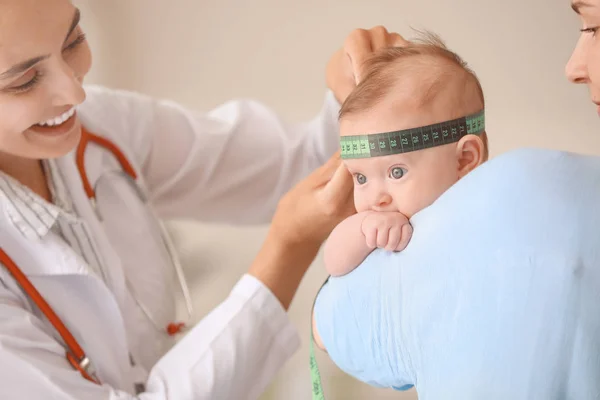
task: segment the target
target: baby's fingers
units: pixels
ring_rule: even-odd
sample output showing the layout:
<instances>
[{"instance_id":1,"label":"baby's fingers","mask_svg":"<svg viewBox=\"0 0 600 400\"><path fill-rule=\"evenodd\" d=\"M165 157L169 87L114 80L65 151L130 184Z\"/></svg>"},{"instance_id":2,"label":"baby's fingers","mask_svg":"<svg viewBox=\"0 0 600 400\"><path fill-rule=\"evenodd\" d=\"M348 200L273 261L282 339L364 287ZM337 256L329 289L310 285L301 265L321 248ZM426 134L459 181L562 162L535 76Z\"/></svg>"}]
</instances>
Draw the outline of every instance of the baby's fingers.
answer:
<instances>
[{"instance_id":1,"label":"baby's fingers","mask_svg":"<svg viewBox=\"0 0 600 400\"><path fill-rule=\"evenodd\" d=\"M394 226L389 231L389 236L385 250L390 251L396 251L401 239L401 231L400 227Z\"/></svg>"},{"instance_id":2,"label":"baby's fingers","mask_svg":"<svg viewBox=\"0 0 600 400\"><path fill-rule=\"evenodd\" d=\"M377 246L377 229L373 227L369 227L367 228L363 228L363 233L365 237L367 247L371 249L375 249Z\"/></svg>"},{"instance_id":3,"label":"baby's fingers","mask_svg":"<svg viewBox=\"0 0 600 400\"><path fill-rule=\"evenodd\" d=\"M377 247L382 249L385 248L388 243L389 234L390 228L388 227L382 227L377 230Z\"/></svg>"},{"instance_id":4,"label":"baby's fingers","mask_svg":"<svg viewBox=\"0 0 600 400\"><path fill-rule=\"evenodd\" d=\"M404 250L410 241L411 237L412 237L413 229L409 222L401 226L401 238L397 247L396 246L396 251L400 251Z\"/></svg>"}]
</instances>

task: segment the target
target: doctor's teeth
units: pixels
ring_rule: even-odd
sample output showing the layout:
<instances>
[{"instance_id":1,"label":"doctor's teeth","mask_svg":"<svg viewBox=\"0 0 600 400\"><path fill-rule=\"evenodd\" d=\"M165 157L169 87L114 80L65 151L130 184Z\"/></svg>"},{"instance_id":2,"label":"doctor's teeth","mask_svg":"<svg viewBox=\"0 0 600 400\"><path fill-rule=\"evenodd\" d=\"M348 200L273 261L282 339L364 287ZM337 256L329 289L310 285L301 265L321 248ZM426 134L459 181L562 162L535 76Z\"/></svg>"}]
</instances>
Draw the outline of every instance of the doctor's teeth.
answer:
<instances>
[{"instance_id":1,"label":"doctor's teeth","mask_svg":"<svg viewBox=\"0 0 600 400\"><path fill-rule=\"evenodd\" d=\"M75 107L72 108L66 112L54 118L38 123L38 125L43 126L55 126L60 125L69 119L74 115L75 111Z\"/></svg>"}]
</instances>

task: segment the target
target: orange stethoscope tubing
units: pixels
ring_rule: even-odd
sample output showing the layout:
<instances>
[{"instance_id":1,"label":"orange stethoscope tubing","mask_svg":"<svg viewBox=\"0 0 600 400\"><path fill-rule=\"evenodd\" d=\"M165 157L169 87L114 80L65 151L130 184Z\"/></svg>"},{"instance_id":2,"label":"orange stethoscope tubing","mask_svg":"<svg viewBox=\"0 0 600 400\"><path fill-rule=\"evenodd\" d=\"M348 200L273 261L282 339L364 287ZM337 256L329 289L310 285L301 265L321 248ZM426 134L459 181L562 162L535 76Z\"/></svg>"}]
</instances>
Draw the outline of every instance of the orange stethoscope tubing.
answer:
<instances>
[{"instance_id":1,"label":"orange stethoscope tubing","mask_svg":"<svg viewBox=\"0 0 600 400\"><path fill-rule=\"evenodd\" d=\"M62 338L66 347L66 357L69 363L86 379L100 385L91 362L80 345L62 321L10 256L0 246L0 261L6 268L25 293L29 297L45 316ZM131 164L120 149L108 139L93 134L82 127L82 135L76 151L76 165L81 177L83 188L94 209L96 208L96 194L85 171L85 151L89 143L94 143L106 149L114 155L125 173L135 182L138 176ZM188 304L188 311L191 315L191 303L187 287L184 283L180 266L176 264L182 290ZM166 328L166 332L171 336L177 334L184 328L185 324L172 322ZM166 242L167 249L173 258L174 256L171 242Z\"/></svg>"}]
</instances>

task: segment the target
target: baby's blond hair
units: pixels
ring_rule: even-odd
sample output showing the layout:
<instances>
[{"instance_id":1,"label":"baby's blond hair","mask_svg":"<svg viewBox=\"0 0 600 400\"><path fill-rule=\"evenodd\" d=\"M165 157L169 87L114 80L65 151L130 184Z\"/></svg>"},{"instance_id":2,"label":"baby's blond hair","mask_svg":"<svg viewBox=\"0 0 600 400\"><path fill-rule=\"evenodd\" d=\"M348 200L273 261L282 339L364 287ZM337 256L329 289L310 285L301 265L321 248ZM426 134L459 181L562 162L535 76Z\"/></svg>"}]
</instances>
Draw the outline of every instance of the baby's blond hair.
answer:
<instances>
[{"instance_id":1,"label":"baby's blond hair","mask_svg":"<svg viewBox=\"0 0 600 400\"><path fill-rule=\"evenodd\" d=\"M348 97L342 106L339 115L340 119L351 114L367 111L376 105L395 88L398 81L404 74L409 79L415 79L413 72L428 72L418 77L424 80L423 89L417 100L419 105L423 106L433 101L452 80L460 79L460 87L465 87L464 91L454 94L458 108L472 108L474 101L479 102L482 110L485 104L485 100L482 87L476 75L462 58L455 53L449 50L439 36L429 32L421 32L419 37L406 46L387 48L380 51L366 61L363 67L364 75L358 86ZM480 136L484 144L484 160L488 159L488 144L487 135L484 131Z\"/></svg>"}]
</instances>

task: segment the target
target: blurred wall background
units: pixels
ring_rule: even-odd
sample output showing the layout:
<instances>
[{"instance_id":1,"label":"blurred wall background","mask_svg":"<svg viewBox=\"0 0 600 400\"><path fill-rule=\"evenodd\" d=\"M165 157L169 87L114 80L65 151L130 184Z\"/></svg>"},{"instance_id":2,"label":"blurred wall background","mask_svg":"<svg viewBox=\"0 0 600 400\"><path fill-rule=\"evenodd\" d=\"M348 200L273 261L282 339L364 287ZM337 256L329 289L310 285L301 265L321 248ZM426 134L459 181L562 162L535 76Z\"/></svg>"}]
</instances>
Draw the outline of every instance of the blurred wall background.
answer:
<instances>
[{"instance_id":1,"label":"blurred wall background","mask_svg":"<svg viewBox=\"0 0 600 400\"><path fill-rule=\"evenodd\" d=\"M94 51L95 63L88 81L112 87L128 89L175 100L198 111L206 111L229 99L251 97L269 104L286 118L299 121L313 116L320 108L325 90L324 70L328 59L353 28L368 28L381 24L406 36L411 36L410 27L433 30L441 35L450 47L466 59L481 78L487 102L487 124L492 156L522 146L546 147L600 155L600 134L597 116L585 88L569 85L562 71L578 36L579 21L570 10L569 0L418 0L334 0L322 1L256 0L249 2L230 0L74 0L83 12L83 23ZM241 228L205 225L189 221L170 224L193 288L198 319L221 301L248 266L260 246L267 227ZM322 262L319 258L304 281L290 311L291 317L303 336L303 347L281 372L262 399L310 399L310 379L308 365L309 312L314 295L325 277ZM372 388L343 375L322 353L319 360L328 399L417 399L414 392L401 393ZM235 251L222 251L225 242L238 244Z\"/></svg>"}]
</instances>

